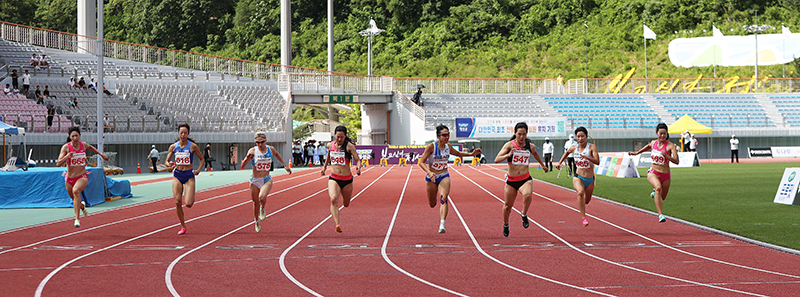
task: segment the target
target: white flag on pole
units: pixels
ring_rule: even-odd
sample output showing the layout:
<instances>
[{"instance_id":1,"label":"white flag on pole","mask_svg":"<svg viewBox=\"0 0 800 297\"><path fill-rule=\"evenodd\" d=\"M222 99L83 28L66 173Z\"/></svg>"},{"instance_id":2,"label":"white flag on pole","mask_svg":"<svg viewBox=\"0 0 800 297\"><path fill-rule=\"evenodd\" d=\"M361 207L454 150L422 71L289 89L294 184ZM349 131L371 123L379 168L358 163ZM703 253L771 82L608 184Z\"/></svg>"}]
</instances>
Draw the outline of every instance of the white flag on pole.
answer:
<instances>
[{"instance_id":1,"label":"white flag on pole","mask_svg":"<svg viewBox=\"0 0 800 297\"><path fill-rule=\"evenodd\" d=\"M712 32L713 32L712 36L715 37L722 37L724 36L722 32L716 27L713 24L712 26Z\"/></svg>"},{"instance_id":2,"label":"white flag on pole","mask_svg":"<svg viewBox=\"0 0 800 297\"><path fill-rule=\"evenodd\" d=\"M792 33L789 28L790 27L783 26L782 27L782 34L792 34Z\"/></svg>"},{"instance_id":3,"label":"white flag on pole","mask_svg":"<svg viewBox=\"0 0 800 297\"><path fill-rule=\"evenodd\" d=\"M645 25L643 24L644 33L644 37L645 39L649 39L656 40L656 34L649 28Z\"/></svg>"}]
</instances>

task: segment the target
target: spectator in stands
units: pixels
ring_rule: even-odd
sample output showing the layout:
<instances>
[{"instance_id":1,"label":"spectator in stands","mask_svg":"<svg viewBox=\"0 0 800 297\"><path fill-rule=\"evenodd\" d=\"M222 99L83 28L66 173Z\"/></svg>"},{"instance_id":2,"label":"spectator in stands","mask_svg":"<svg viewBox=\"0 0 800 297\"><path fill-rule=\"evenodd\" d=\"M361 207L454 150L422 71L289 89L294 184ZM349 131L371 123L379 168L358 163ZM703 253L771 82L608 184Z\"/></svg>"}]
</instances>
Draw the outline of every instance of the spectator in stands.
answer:
<instances>
[{"instance_id":1,"label":"spectator in stands","mask_svg":"<svg viewBox=\"0 0 800 297\"><path fill-rule=\"evenodd\" d=\"M79 108L78 107L77 99L73 97L67 101L67 107Z\"/></svg>"},{"instance_id":2,"label":"spectator in stands","mask_svg":"<svg viewBox=\"0 0 800 297\"><path fill-rule=\"evenodd\" d=\"M49 132L49 130L52 125L53 118L56 112L55 111L55 107L52 105L48 105L47 108L47 116L46 120L47 124L46 132Z\"/></svg>"},{"instance_id":3,"label":"spectator in stands","mask_svg":"<svg viewBox=\"0 0 800 297\"><path fill-rule=\"evenodd\" d=\"M302 153L303 149L301 145L299 140L295 141L292 147L293 163L294 165L298 166L303 163L302 158Z\"/></svg>"},{"instance_id":4,"label":"spectator in stands","mask_svg":"<svg viewBox=\"0 0 800 297\"><path fill-rule=\"evenodd\" d=\"M109 96L113 95L112 94L111 92L107 90L105 86L103 84L103 93Z\"/></svg>"},{"instance_id":5,"label":"spectator in stands","mask_svg":"<svg viewBox=\"0 0 800 297\"><path fill-rule=\"evenodd\" d=\"M214 161L210 156L211 152L211 146L208 142L204 150L204 158L208 163L207 171L212 171L213 169L213 167L211 163Z\"/></svg>"},{"instance_id":6,"label":"spectator in stands","mask_svg":"<svg viewBox=\"0 0 800 297\"><path fill-rule=\"evenodd\" d=\"M155 146L156 145L151 145L151 150L148 156L148 157L151 162L151 173L156 173L158 172L157 167L157 163L159 155L159 153Z\"/></svg>"},{"instance_id":7,"label":"spectator in stands","mask_svg":"<svg viewBox=\"0 0 800 297\"><path fill-rule=\"evenodd\" d=\"M421 88L413 95L412 99L412 103L413 102L417 105L421 106L422 104L421 100L422 92Z\"/></svg>"},{"instance_id":8,"label":"spectator in stands","mask_svg":"<svg viewBox=\"0 0 800 297\"><path fill-rule=\"evenodd\" d=\"M731 152L731 163L735 162L734 161L734 156L736 160L736 163L739 163L738 152L739 141L734 134L732 137L730 140Z\"/></svg>"},{"instance_id":9,"label":"spectator in stands","mask_svg":"<svg viewBox=\"0 0 800 297\"><path fill-rule=\"evenodd\" d=\"M35 92L35 97L37 101L37 104L42 101L42 94L40 88L41 87L37 85Z\"/></svg>"},{"instance_id":10,"label":"spectator in stands","mask_svg":"<svg viewBox=\"0 0 800 297\"><path fill-rule=\"evenodd\" d=\"M86 88L86 84L84 78L82 77L81 76L78 82L77 81L76 87L80 88L84 88L84 89Z\"/></svg>"},{"instance_id":11,"label":"spectator in stands","mask_svg":"<svg viewBox=\"0 0 800 297\"><path fill-rule=\"evenodd\" d=\"M51 96L50 93L48 85L46 85L44 90L42 94L44 94L41 96L46 97L53 97L55 96Z\"/></svg>"},{"instance_id":12,"label":"spectator in stands","mask_svg":"<svg viewBox=\"0 0 800 297\"><path fill-rule=\"evenodd\" d=\"M13 69L11 75L12 81L12 85L13 89L18 89L19 87L18 78L19 76L16 69Z\"/></svg>"},{"instance_id":13,"label":"spectator in stands","mask_svg":"<svg viewBox=\"0 0 800 297\"><path fill-rule=\"evenodd\" d=\"M548 167L548 171L545 172L551 172L552 170L552 156L554 151L554 147L553 143L550 142L549 137L545 137L545 142L542 147L543 152L544 156L544 165Z\"/></svg>"},{"instance_id":14,"label":"spectator in stands","mask_svg":"<svg viewBox=\"0 0 800 297\"><path fill-rule=\"evenodd\" d=\"M698 146L698 141L693 134L692 136L691 134L691 140L689 150L691 152L696 152L697 144Z\"/></svg>"},{"instance_id":15,"label":"spectator in stands","mask_svg":"<svg viewBox=\"0 0 800 297\"><path fill-rule=\"evenodd\" d=\"M94 81L92 77L92 79L90 81L89 85L87 86L91 89L96 93L97 93L97 89Z\"/></svg>"},{"instance_id":16,"label":"spectator in stands","mask_svg":"<svg viewBox=\"0 0 800 297\"><path fill-rule=\"evenodd\" d=\"M38 68L39 64L39 59L37 58L35 53L33 53L31 58L30 61L30 65Z\"/></svg>"},{"instance_id":17,"label":"spectator in stands","mask_svg":"<svg viewBox=\"0 0 800 297\"><path fill-rule=\"evenodd\" d=\"M28 70L25 70L25 74L22 77L23 88L22 90L25 96L27 97L29 92L30 87L31 77Z\"/></svg>"},{"instance_id":18,"label":"spectator in stands","mask_svg":"<svg viewBox=\"0 0 800 297\"><path fill-rule=\"evenodd\" d=\"M47 60L46 55L43 54L39 60L39 65L45 67L49 67L49 64Z\"/></svg>"},{"instance_id":19,"label":"spectator in stands","mask_svg":"<svg viewBox=\"0 0 800 297\"><path fill-rule=\"evenodd\" d=\"M18 95L22 92L16 87L14 87L12 91L12 94L14 95Z\"/></svg>"},{"instance_id":20,"label":"spectator in stands","mask_svg":"<svg viewBox=\"0 0 800 297\"><path fill-rule=\"evenodd\" d=\"M109 119L107 113L104 117L103 121L104 127L104 132L114 132L114 126L112 121L110 120Z\"/></svg>"},{"instance_id":21,"label":"spectator in stands","mask_svg":"<svg viewBox=\"0 0 800 297\"><path fill-rule=\"evenodd\" d=\"M10 95L12 94L12 90L9 84L6 84L5 88L3 89L3 93L6 95Z\"/></svg>"},{"instance_id":22,"label":"spectator in stands","mask_svg":"<svg viewBox=\"0 0 800 297\"><path fill-rule=\"evenodd\" d=\"M557 82L558 92L559 94L563 94L564 92L564 79L561 73L560 75L560 72L557 78Z\"/></svg>"},{"instance_id":23,"label":"spectator in stands","mask_svg":"<svg viewBox=\"0 0 800 297\"><path fill-rule=\"evenodd\" d=\"M74 77L71 77L68 83L70 87L71 88L75 88L76 82Z\"/></svg>"}]
</instances>

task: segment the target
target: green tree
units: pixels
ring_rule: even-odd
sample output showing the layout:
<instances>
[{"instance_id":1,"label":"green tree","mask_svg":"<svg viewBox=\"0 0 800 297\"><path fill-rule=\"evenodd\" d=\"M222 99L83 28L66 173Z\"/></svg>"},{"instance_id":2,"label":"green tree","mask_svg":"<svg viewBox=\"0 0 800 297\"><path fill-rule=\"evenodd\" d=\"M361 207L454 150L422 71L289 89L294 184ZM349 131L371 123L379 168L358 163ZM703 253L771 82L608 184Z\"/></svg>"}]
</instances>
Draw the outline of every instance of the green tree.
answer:
<instances>
[{"instance_id":1,"label":"green tree","mask_svg":"<svg viewBox=\"0 0 800 297\"><path fill-rule=\"evenodd\" d=\"M340 110L337 112L344 117L340 117L340 121L348 130L348 137L355 140L358 134L358 130L361 130L361 104L347 104L352 110Z\"/></svg>"}]
</instances>

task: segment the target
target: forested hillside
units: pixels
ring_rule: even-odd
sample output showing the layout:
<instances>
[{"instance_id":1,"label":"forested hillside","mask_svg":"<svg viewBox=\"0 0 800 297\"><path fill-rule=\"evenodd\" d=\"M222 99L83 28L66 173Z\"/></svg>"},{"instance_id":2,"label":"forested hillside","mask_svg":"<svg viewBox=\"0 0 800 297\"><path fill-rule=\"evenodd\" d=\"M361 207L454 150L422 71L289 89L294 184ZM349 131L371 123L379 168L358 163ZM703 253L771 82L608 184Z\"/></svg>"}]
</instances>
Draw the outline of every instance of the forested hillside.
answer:
<instances>
[{"instance_id":1,"label":"forested hillside","mask_svg":"<svg viewBox=\"0 0 800 297\"><path fill-rule=\"evenodd\" d=\"M711 36L712 22L727 35L745 35L742 25L753 25L755 13L759 16L758 23L776 27L779 34L782 24L800 33L800 0L749 1L745 0L660 0L440 0L335 0L335 65L337 72L367 74L367 39L358 34L372 17L385 32L373 40L374 74L417 77L554 77L561 72L566 78L593 77L612 77L635 66L638 70L633 77L644 77L644 45L642 27L643 22L658 34L657 40L648 40L648 77L713 77L713 68L678 68L669 63L667 52L669 40L680 37ZM106 0L105 36L109 39L272 63L280 63L280 0ZM292 0L293 65L327 70L326 0ZM76 0L16 0L0 9L0 20L76 33ZM753 67L719 67L718 76L751 76ZM759 67L762 76L782 77L782 66ZM787 76L798 77L796 64L786 66Z\"/></svg>"}]
</instances>

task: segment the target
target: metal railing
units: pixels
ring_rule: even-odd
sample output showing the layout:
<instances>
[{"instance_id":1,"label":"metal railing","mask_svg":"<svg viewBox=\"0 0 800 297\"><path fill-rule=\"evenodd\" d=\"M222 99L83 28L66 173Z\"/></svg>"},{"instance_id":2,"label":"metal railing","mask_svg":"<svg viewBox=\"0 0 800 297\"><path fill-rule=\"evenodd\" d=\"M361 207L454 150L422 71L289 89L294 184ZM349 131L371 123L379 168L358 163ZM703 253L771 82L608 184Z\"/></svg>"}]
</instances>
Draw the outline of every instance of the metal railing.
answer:
<instances>
[{"instance_id":1,"label":"metal railing","mask_svg":"<svg viewBox=\"0 0 800 297\"><path fill-rule=\"evenodd\" d=\"M255 132L259 127L266 131L279 132L286 132L283 123L286 119L282 117L232 117L210 116L161 116L147 115L123 116L119 115L113 116L104 116L104 133L134 133L157 132L173 132L177 130L177 125L181 123L188 123L192 128L192 132ZM97 115L55 115L51 128L46 130L46 115L38 114L3 114L2 117L3 121L9 124L26 128L26 133L65 132L72 126L80 126L82 131L91 132L97 132ZM65 119L71 124L63 125L59 117Z\"/></svg>"}]
</instances>

